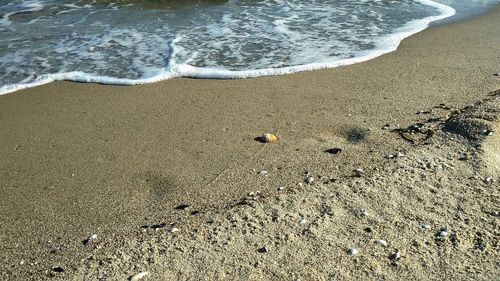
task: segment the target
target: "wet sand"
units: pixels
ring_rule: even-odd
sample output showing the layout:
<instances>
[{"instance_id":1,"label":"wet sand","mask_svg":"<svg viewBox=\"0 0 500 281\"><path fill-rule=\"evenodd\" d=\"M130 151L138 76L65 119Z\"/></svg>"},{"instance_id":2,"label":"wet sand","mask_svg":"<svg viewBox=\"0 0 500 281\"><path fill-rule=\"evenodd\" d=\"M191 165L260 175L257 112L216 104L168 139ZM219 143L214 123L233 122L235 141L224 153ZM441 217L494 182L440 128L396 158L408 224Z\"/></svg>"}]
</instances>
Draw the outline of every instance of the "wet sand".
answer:
<instances>
[{"instance_id":1,"label":"wet sand","mask_svg":"<svg viewBox=\"0 0 500 281\"><path fill-rule=\"evenodd\" d=\"M362 168L368 178L380 173L379 169L391 174L392 164L383 157L395 151L417 154L415 146L391 130L434 118L444 121L454 111L486 98L488 93L500 88L500 79L492 74L499 72L500 50L500 11L498 7L486 15L466 21L435 27L404 40L397 51L367 62L346 67L283 76L238 80L174 79L149 85L126 87L59 82L0 96L0 163L2 178L0 185L1 265L2 279L43 279L49 276L97 279L98 266L82 259L94 255L118 259L118 267L105 267L108 277L123 277L147 266L137 266L128 254L124 261L117 258L115 249L144 249L141 243L169 233L171 222L182 229L204 224L209 218L233 213L231 206L248 193L258 191L270 198L284 196L297 203L277 188L284 187L311 200L311 191L298 185L303 182L304 172L322 176L321 182L341 182L352 175L353 169ZM217 259L225 256L224 251L216 251L195 266L174 265L175 272L161 278L183 278L210 266L210 256L219 268L225 264ZM402 225L420 225L418 218L397 214L397 206L384 202L396 197L398 204L407 204L406 197L393 194L388 197L373 197L373 204L382 206ZM489 153L484 167L462 165L455 173L468 174L469 169L482 175L495 174L495 153ZM433 153L443 161L458 154L442 135ZM278 275L276 267L268 267L252 279L296 278L289 268ZM333 231L349 225L357 226L356 217L345 212L328 230ZM264 132L273 132L281 138L276 144L262 144L253 139ZM480 210L472 209L467 216L490 217L486 209L498 208L498 198L492 195L492 205ZM329 207L338 211L361 208L361 203L348 205L340 199ZM345 259L342 245L350 235L330 241L338 256ZM227 268L228 275L206 275L208 279L235 278L237 274ZM83 240L95 233L103 243L82 244ZM483 276L485 280L499 271L493 262ZM154 232L142 227L161 223L168 225ZM204 244L180 239L184 249ZM290 208L292 220L300 219L300 208ZM494 243L487 261L498 257L498 248ZM326 272L314 271L310 278L326 279ZM498 185L495 181L485 192L498 194ZM334 147L343 149L338 156L323 151ZM264 236L243 235L240 239L253 241ZM154 266L158 279L166 262ZM283 256L295 250L289 245L281 249ZM414 268L416 273L403 275L422 277L422 268ZM190 205L189 211L174 210L180 204ZM351 270L355 265L346 261L338 263ZM323 196L332 195L327 187L320 187ZM374 276L375 269L366 268L366 276ZM231 258L231 269L242 262ZM443 196L456 202L452 191ZM261 170L268 170L268 176L258 176ZM234 246L235 253L249 249ZM270 259L275 264L281 265L282 259ZM53 267L65 269L62 273L54 272ZM465 149L470 145L465 143L455 146ZM347 185L345 192L353 192L352 186ZM398 274L391 272L386 278L394 278ZM303 214L313 214L314 207ZM385 174L388 182L395 179ZM196 255L187 257L196 262ZM407 267L399 270L413 272ZM310 267L318 268L319 261Z\"/></svg>"}]
</instances>

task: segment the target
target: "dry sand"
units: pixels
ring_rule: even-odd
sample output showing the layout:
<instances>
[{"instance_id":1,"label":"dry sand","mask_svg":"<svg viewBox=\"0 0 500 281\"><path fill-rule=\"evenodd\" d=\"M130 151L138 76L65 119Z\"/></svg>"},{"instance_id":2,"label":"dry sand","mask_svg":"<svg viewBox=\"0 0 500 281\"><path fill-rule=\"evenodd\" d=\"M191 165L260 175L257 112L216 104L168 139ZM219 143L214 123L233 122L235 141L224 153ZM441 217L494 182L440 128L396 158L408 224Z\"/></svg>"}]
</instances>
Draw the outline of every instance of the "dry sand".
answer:
<instances>
[{"instance_id":1,"label":"dry sand","mask_svg":"<svg viewBox=\"0 0 500 281\"><path fill-rule=\"evenodd\" d=\"M347 67L282 76L240 80L208 80L176 79L132 88L60 82L0 96L0 172L1 280L47 279L123 279L148 270L147 280L192 279L225 279L320 280L352 278L377 279L494 279L499 275L498 218L492 212L500 210L498 177L499 135L485 136L489 131L498 132L498 96L489 94L500 87L500 79L491 74L500 72L500 8L472 20L432 28L405 40L399 50L368 62ZM253 139L263 132L277 133L281 139L275 144L262 144ZM312 186L303 181L306 170L316 179ZM352 246L360 251L354 257L345 253ZM351 177L357 167L364 170L362 177ZM338 155L323 152L331 148L342 148ZM384 158L394 152L405 153L405 157ZM378 239L387 240L387 248L373 243ZM439 238L441 228L447 228L448 236ZM191 205L182 211L174 209L181 204ZM81 243L94 233L97 239ZM478 101L484 101L468 109L461 109ZM266 169L267 177L257 174ZM391 258L399 250L400 258ZM180 230L171 234L172 226Z\"/></svg>"}]
</instances>

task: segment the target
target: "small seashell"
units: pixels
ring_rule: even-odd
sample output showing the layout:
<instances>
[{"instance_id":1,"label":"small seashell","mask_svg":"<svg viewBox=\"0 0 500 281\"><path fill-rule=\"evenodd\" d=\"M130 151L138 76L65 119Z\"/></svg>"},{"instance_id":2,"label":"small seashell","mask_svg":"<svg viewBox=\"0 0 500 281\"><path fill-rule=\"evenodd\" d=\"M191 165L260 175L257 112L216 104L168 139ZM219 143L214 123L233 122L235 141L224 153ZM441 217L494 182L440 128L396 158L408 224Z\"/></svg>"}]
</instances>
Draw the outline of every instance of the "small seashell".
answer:
<instances>
[{"instance_id":1,"label":"small seashell","mask_svg":"<svg viewBox=\"0 0 500 281\"><path fill-rule=\"evenodd\" d=\"M432 227L428 224L423 224L422 223L421 228L425 229L429 229Z\"/></svg>"},{"instance_id":2,"label":"small seashell","mask_svg":"<svg viewBox=\"0 0 500 281\"><path fill-rule=\"evenodd\" d=\"M180 230L178 228L174 227L169 231L172 233L178 232Z\"/></svg>"},{"instance_id":3,"label":"small seashell","mask_svg":"<svg viewBox=\"0 0 500 281\"><path fill-rule=\"evenodd\" d=\"M484 179L484 181L485 183L489 183L493 182L493 178L492 177L488 177Z\"/></svg>"},{"instance_id":4,"label":"small seashell","mask_svg":"<svg viewBox=\"0 0 500 281\"><path fill-rule=\"evenodd\" d=\"M270 133L266 133L261 136L261 141L267 143L272 143L277 141L278 139L279 138L275 135Z\"/></svg>"},{"instance_id":5,"label":"small seashell","mask_svg":"<svg viewBox=\"0 0 500 281\"><path fill-rule=\"evenodd\" d=\"M278 186L278 191L281 191L285 189L285 187L281 186L279 188Z\"/></svg>"},{"instance_id":6,"label":"small seashell","mask_svg":"<svg viewBox=\"0 0 500 281\"><path fill-rule=\"evenodd\" d=\"M141 272L136 274L131 277L130 276L130 281L136 281L140 280L149 274L149 272L145 271L146 272Z\"/></svg>"},{"instance_id":7,"label":"small seashell","mask_svg":"<svg viewBox=\"0 0 500 281\"><path fill-rule=\"evenodd\" d=\"M96 240L97 239L97 235L95 234L93 234L87 239L92 240Z\"/></svg>"},{"instance_id":8,"label":"small seashell","mask_svg":"<svg viewBox=\"0 0 500 281\"><path fill-rule=\"evenodd\" d=\"M349 248L347 251L348 254L351 255L355 255L359 253L359 250L355 248Z\"/></svg>"},{"instance_id":9,"label":"small seashell","mask_svg":"<svg viewBox=\"0 0 500 281\"><path fill-rule=\"evenodd\" d=\"M299 221L299 225L300 223L302 225L307 223L307 220L303 218Z\"/></svg>"},{"instance_id":10,"label":"small seashell","mask_svg":"<svg viewBox=\"0 0 500 281\"><path fill-rule=\"evenodd\" d=\"M386 241L384 240L377 240L376 239L375 244L381 245L379 246L387 247L388 245Z\"/></svg>"},{"instance_id":11,"label":"small seashell","mask_svg":"<svg viewBox=\"0 0 500 281\"><path fill-rule=\"evenodd\" d=\"M497 211L491 211L490 215L491 214L493 216L498 217L499 216L499 212Z\"/></svg>"}]
</instances>

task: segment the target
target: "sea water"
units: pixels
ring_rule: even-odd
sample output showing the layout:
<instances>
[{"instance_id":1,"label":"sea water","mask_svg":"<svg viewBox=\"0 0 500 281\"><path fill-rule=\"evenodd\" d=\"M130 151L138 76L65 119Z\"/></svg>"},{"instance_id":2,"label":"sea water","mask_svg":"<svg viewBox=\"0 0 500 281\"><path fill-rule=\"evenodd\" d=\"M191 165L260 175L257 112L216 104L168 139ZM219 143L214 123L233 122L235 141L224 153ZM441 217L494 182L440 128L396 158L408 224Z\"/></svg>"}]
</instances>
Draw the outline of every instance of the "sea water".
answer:
<instances>
[{"instance_id":1,"label":"sea water","mask_svg":"<svg viewBox=\"0 0 500 281\"><path fill-rule=\"evenodd\" d=\"M454 16L461 17L480 12L495 4L500 0L296 0L96 0L0 0L0 94L59 80L129 85L148 83L176 77L215 78L242 78L282 74L347 65L368 60L395 50L403 39L426 28L433 22Z\"/></svg>"}]
</instances>

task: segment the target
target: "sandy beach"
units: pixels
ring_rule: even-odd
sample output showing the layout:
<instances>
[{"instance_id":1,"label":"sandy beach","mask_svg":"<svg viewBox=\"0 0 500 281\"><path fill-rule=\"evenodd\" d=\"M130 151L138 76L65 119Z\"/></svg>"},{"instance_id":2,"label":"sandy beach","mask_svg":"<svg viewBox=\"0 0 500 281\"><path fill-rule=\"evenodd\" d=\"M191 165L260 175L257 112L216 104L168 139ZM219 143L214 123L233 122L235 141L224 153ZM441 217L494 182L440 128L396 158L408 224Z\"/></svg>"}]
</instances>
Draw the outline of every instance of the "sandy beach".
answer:
<instances>
[{"instance_id":1,"label":"sandy beach","mask_svg":"<svg viewBox=\"0 0 500 281\"><path fill-rule=\"evenodd\" d=\"M235 80L174 79L142 86L112 86L66 82L57 82L0 96L0 224L1 280L123 280L146 271L145 280L339 280L354 279L383 280L494 280L500 275L498 233L500 146L499 108L500 70L500 6L480 17L433 27L404 40L397 51L364 63L331 69L280 76ZM254 140L267 131L276 134L280 140L269 145ZM325 151L339 147L337 155Z\"/></svg>"}]
</instances>

